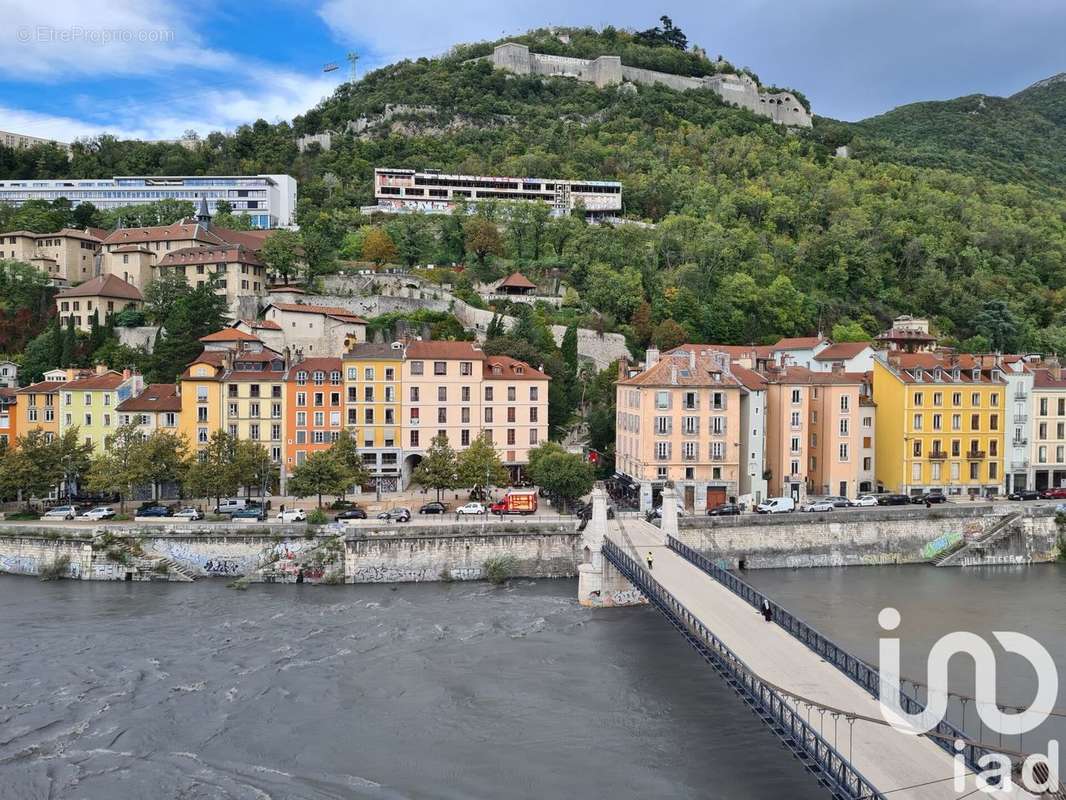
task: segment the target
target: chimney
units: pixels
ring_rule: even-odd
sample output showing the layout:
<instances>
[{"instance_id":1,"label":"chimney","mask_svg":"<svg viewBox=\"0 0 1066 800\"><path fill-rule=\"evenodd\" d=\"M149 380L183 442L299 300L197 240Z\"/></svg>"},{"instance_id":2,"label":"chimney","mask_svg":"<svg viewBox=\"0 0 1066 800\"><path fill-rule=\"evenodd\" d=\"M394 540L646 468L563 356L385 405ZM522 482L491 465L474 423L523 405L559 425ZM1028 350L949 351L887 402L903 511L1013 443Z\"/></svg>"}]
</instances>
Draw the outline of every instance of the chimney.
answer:
<instances>
[{"instance_id":1,"label":"chimney","mask_svg":"<svg viewBox=\"0 0 1066 800\"><path fill-rule=\"evenodd\" d=\"M107 373L108 367L104 364L96 364L95 367L95 374L99 376L99 375L103 375Z\"/></svg>"},{"instance_id":2,"label":"chimney","mask_svg":"<svg viewBox=\"0 0 1066 800\"><path fill-rule=\"evenodd\" d=\"M122 376L123 380L129 379L133 375L129 367L123 369Z\"/></svg>"},{"instance_id":3,"label":"chimney","mask_svg":"<svg viewBox=\"0 0 1066 800\"><path fill-rule=\"evenodd\" d=\"M1055 381L1060 381L1061 379L1062 371L1060 363L1057 357L1053 356L1046 359L1046 366L1050 377Z\"/></svg>"},{"instance_id":4,"label":"chimney","mask_svg":"<svg viewBox=\"0 0 1066 800\"><path fill-rule=\"evenodd\" d=\"M646 350L645 369L651 368L653 366L658 363L660 354L658 348L651 347Z\"/></svg>"},{"instance_id":5,"label":"chimney","mask_svg":"<svg viewBox=\"0 0 1066 800\"><path fill-rule=\"evenodd\" d=\"M694 371L696 367L696 353L694 349L688 351L689 361L689 366L690 370Z\"/></svg>"},{"instance_id":6,"label":"chimney","mask_svg":"<svg viewBox=\"0 0 1066 800\"><path fill-rule=\"evenodd\" d=\"M845 370L843 362L833 362L831 368L831 372L836 375L843 375Z\"/></svg>"}]
</instances>

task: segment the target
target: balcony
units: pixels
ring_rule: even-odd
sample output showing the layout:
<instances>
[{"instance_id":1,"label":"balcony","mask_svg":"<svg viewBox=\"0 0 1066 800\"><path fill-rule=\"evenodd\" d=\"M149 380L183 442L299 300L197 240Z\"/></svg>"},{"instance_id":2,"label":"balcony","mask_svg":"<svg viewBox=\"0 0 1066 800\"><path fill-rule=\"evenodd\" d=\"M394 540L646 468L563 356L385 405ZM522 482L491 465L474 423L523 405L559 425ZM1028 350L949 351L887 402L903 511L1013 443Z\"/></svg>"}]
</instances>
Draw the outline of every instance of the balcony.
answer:
<instances>
[{"instance_id":1,"label":"balcony","mask_svg":"<svg viewBox=\"0 0 1066 800\"><path fill-rule=\"evenodd\" d=\"M1021 460L1013 460L1011 463L1011 468L1014 470L1024 469L1028 469L1029 465L1029 461L1026 459Z\"/></svg>"},{"instance_id":2,"label":"balcony","mask_svg":"<svg viewBox=\"0 0 1066 800\"><path fill-rule=\"evenodd\" d=\"M723 462L725 458L724 453L717 454L713 453L709 456L709 460L713 462Z\"/></svg>"},{"instance_id":3,"label":"balcony","mask_svg":"<svg viewBox=\"0 0 1066 800\"><path fill-rule=\"evenodd\" d=\"M986 451L980 450L972 450L967 452L965 456L967 460L980 460L986 458Z\"/></svg>"},{"instance_id":4,"label":"balcony","mask_svg":"<svg viewBox=\"0 0 1066 800\"><path fill-rule=\"evenodd\" d=\"M1014 414L1014 424L1023 424L1027 422L1028 418L1028 414Z\"/></svg>"},{"instance_id":5,"label":"balcony","mask_svg":"<svg viewBox=\"0 0 1066 800\"><path fill-rule=\"evenodd\" d=\"M949 457L946 451L932 451L928 453L928 460L940 461L945 460Z\"/></svg>"},{"instance_id":6,"label":"balcony","mask_svg":"<svg viewBox=\"0 0 1066 800\"><path fill-rule=\"evenodd\" d=\"M1028 441L1026 437L1022 437L1020 438L1016 438L1012 440L1012 446L1026 446Z\"/></svg>"},{"instance_id":7,"label":"balcony","mask_svg":"<svg viewBox=\"0 0 1066 800\"><path fill-rule=\"evenodd\" d=\"M695 462L699 460L698 453L683 453L682 458L682 462Z\"/></svg>"}]
</instances>

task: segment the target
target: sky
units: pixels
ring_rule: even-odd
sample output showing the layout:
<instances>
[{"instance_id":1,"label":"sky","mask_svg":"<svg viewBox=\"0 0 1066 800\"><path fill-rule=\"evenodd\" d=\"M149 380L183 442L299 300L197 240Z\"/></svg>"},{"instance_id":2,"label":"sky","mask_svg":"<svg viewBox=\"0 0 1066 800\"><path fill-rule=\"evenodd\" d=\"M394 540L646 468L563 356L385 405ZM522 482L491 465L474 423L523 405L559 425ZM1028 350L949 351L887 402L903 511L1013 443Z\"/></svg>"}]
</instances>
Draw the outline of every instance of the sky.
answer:
<instances>
[{"instance_id":1,"label":"sky","mask_svg":"<svg viewBox=\"0 0 1066 800\"><path fill-rule=\"evenodd\" d=\"M262 118L272 122L291 119L326 98L348 75L347 52L356 51L358 74L404 58L433 57L456 43L492 39L547 25L649 28L665 13L713 57L721 54L736 65L751 67L764 83L792 87L805 93L817 114L853 121L878 114L902 104L972 94L1009 95L1040 79L1066 70L1066 1L1057 0L732 0L728 3L676 0L656 9L631 0L540 0L531 4L501 0L225 0L0 0L0 129L65 141L106 132L133 139L175 138L192 129L202 136ZM335 72L322 71L329 62L340 66Z\"/></svg>"}]
</instances>

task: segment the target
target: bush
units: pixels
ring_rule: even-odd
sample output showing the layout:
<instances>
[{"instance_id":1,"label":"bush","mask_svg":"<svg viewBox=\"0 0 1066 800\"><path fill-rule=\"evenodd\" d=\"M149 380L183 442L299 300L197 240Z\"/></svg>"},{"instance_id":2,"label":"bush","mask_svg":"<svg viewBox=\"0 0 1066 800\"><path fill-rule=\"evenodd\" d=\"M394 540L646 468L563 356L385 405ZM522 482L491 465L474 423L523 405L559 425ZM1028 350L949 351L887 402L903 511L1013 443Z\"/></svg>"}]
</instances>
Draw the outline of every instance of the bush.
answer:
<instances>
[{"instance_id":1,"label":"bush","mask_svg":"<svg viewBox=\"0 0 1066 800\"><path fill-rule=\"evenodd\" d=\"M53 560L51 563L41 568L39 574L40 581L45 581L60 580L67 576L71 560L69 555L62 555Z\"/></svg>"},{"instance_id":2,"label":"bush","mask_svg":"<svg viewBox=\"0 0 1066 800\"><path fill-rule=\"evenodd\" d=\"M308 514L307 521L309 525L323 525L328 523L328 518L322 509L316 508Z\"/></svg>"},{"instance_id":3,"label":"bush","mask_svg":"<svg viewBox=\"0 0 1066 800\"><path fill-rule=\"evenodd\" d=\"M516 557L512 555L505 555L492 557L486 560L483 565L483 572L487 580L493 584L499 585L505 582L516 573L518 565L518 561Z\"/></svg>"}]
</instances>

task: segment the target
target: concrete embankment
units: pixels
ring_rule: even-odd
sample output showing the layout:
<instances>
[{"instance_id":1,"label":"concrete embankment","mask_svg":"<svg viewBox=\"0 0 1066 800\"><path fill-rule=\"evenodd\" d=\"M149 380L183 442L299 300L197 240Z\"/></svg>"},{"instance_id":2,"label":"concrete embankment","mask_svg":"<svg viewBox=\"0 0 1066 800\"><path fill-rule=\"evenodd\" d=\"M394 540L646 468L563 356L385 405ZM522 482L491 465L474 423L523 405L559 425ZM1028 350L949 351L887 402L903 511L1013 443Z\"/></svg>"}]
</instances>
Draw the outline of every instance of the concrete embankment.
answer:
<instances>
[{"instance_id":1,"label":"concrete embankment","mask_svg":"<svg viewBox=\"0 0 1066 800\"><path fill-rule=\"evenodd\" d=\"M235 525L228 523L124 524L76 528L55 524L0 524L0 573L92 580L193 580L209 576L270 582L376 583L482 579L493 560L506 560L509 574L518 577L574 577L580 564L592 558L573 520L556 518L549 520L525 519L397 525L367 523L349 528L328 526L312 531L301 525ZM968 557L964 563L1020 563L1054 560L1059 553L1059 528L1051 508L1004 506L850 510L827 514L795 514L766 517L680 519L677 538L731 568L785 568L926 562L964 540L977 538L1013 513L1008 533L978 558Z\"/></svg>"}]
</instances>

